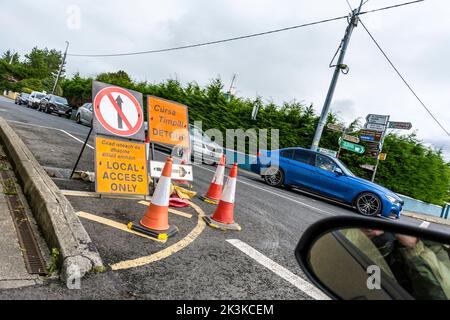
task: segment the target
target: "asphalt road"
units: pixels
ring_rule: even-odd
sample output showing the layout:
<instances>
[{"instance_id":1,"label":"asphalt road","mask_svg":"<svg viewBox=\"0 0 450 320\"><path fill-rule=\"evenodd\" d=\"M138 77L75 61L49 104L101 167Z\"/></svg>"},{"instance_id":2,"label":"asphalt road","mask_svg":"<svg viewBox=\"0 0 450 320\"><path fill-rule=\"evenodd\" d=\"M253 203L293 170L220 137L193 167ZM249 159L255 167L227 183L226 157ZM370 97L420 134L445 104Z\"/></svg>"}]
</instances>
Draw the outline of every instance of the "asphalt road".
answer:
<instances>
[{"instance_id":1,"label":"asphalt road","mask_svg":"<svg viewBox=\"0 0 450 320\"><path fill-rule=\"evenodd\" d=\"M0 292L0 299L295 299L310 299L308 284L294 257L294 248L306 228L319 219L336 215L356 214L352 209L296 190L275 189L264 184L260 178L240 170L238 179L235 209L235 220L243 227L241 232L223 232L207 227L189 245L165 258L142 266L116 271L109 269L102 274L90 275L82 281L81 290L70 290L56 280L47 281L44 285ZM0 116L6 119L23 140L44 167L55 172L54 182L62 189L94 191L94 184L67 179L89 129L70 120L19 106L0 96ZM196 212L190 208L184 211L194 215L191 219L170 214L170 223L178 226L181 232L163 244L132 235L86 219L81 219L83 224L97 246L105 264L110 265L123 261L151 255L172 245L185 238L197 225ZM134 200L83 198L84 197L68 197L75 209L124 223L138 219L145 213L145 207ZM207 165L194 165L194 190L203 193L207 190L215 168ZM94 151L88 145L79 164L78 170L94 171ZM207 214L212 214L214 207L199 200L193 199ZM402 217L403 222L420 226L422 221ZM164 160L168 155L157 151L157 159ZM445 230L442 226L432 224L428 227ZM294 281L289 282L284 279L292 276ZM93 136L88 144L93 147ZM260 257L265 266L257 262ZM249 247L259 252L255 255Z\"/></svg>"}]
</instances>

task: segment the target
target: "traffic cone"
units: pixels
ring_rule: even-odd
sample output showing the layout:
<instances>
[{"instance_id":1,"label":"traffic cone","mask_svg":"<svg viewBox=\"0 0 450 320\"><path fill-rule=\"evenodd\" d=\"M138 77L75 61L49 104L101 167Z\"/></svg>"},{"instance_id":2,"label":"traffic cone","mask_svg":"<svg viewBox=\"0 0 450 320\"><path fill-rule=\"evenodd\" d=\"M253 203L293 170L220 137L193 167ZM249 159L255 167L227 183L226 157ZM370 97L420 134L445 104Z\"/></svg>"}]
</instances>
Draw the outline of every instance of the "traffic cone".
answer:
<instances>
[{"instance_id":1,"label":"traffic cone","mask_svg":"<svg viewBox=\"0 0 450 320\"><path fill-rule=\"evenodd\" d=\"M222 194L222 189L224 177L225 167L225 155L222 155L222 157L217 167L216 171L212 180L209 188L206 194L199 197L206 202L213 204L218 204L221 198Z\"/></svg>"},{"instance_id":2,"label":"traffic cone","mask_svg":"<svg viewBox=\"0 0 450 320\"><path fill-rule=\"evenodd\" d=\"M138 224L131 222L128 224L128 228L135 231L140 232L160 240L165 240L178 232L178 228L174 226L170 226L168 222L168 210L171 185L172 159L171 156L167 159L160 178L157 184L150 204L145 215Z\"/></svg>"},{"instance_id":3,"label":"traffic cone","mask_svg":"<svg viewBox=\"0 0 450 320\"><path fill-rule=\"evenodd\" d=\"M234 221L234 212L235 192L237 180L237 164L235 163L232 168L229 176L224 188L222 197L213 215L211 216L204 216L203 218L208 225L215 228L223 230L231 230L240 231L241 227Z\"/></svg>"}]
</instances>

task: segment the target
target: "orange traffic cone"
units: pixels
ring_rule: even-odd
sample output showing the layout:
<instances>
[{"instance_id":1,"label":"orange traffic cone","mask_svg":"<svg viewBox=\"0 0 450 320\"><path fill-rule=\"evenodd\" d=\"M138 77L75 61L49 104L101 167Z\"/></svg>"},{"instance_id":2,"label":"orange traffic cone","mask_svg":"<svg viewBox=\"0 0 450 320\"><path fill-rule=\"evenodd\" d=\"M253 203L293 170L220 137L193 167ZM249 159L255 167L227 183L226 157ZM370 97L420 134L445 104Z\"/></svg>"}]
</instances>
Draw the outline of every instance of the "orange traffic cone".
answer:
<instances>
[{"instance_id":1,"label":"orange traffic cone","mask_svg":"<svg viewBox=\"0 0 450 320\"><path fill-rule=\"evenodd\" d=\"M240 231L241 227L234 221L234 212L235 192L237 180L237 164L235 163L232 168L229 176L224 188L222 197L213 215L211 216L205 216L204 219L209 226L223 230L233 230Z\"/></svg>"},{"instance_id":2,"label":"orange traffic cone","mask_svg":"<svg viewBox=\"0 0 450 320\"><path fill-rule=\"evenodd\" d=\"M206 202L213 204L218 204L221 198L222 194L222 189L224 177L225 167L225 155L222 155L222 157L217 167L216 171L212 180L209 188L206 194L202 196L198 196Z\"/></svg>"},{"instance_id":3,"label":"orange traffic cone","mask_svg":"<svg viewBox=\"0 0 450 320\"><path fill-rule=\"evenodd\" d=\"M172 165L172 157L167 158L167 159L160 178L153 194L151 202L144 217L140 220L139 225L131 222L128 224L128 228L135 231L143 233L147 235L161 240L165 240L178 232L178 228L174 226L170 226L168 222L168 211L170 192Z\"/></svg>"}]
</instances>

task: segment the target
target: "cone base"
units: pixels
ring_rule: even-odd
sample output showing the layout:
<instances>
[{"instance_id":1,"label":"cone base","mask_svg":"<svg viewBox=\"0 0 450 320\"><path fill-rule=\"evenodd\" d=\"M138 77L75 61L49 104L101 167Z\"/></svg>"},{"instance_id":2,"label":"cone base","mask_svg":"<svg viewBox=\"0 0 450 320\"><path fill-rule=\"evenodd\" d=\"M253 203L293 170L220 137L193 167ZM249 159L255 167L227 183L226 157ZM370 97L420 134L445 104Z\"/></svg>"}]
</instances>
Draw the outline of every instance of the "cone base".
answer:
<instances>
[{"instance_id":1,"label":"cone base","mask_svg":"<svg viewBox=\"0 0 450 320\"><path fill-rule=\"evenodd\" d=\"M205 202L216 205L219 203L220 199L218 200L210 198L205 195L199 195L200 200L201 199Z\"/></svg>"},{"instance_id":2,"label":"cone base","mask_svg":"<svg viewBox=\"0 0 450 320\"><path fill-rule=\"evenodd\" d=\"M174 235L178 232L178 228L177 227L172 225L166 230L155 230L147 228L137 223L130 222L127 226L131 230L142 233L148 236L161 240L165 240L170 237Z\"/></svg>"},{"instance_id":3,"label":"cone base","mask_svg":"<svg viewBox=\"0 0 450 320\"><path fill-rule=\"evenodd\" d=\"M203 218L207 225L213 228L224 230L240 231L242 230L239 224L235 223L230 224L226 224L216 221L209 216L204 216Z\"/></svg>"}]
</instances>

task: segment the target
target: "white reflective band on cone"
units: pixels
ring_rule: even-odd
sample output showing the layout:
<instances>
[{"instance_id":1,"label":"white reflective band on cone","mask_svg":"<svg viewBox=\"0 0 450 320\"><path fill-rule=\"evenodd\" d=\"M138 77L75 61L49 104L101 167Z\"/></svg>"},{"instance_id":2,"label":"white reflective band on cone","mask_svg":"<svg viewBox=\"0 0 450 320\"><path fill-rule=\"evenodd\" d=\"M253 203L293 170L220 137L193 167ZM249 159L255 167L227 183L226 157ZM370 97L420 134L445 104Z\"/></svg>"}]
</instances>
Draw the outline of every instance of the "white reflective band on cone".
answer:
<instances>
[{"instance_id":1,"label":"white reflective band on cone","mask_svg":"<svg viewBox=\"0 0 450 320\"><path fill-rule=\"evenodd\" d=\"M169 206L170 189L171 182L171 178L163 176L162 175L159 179L159 180L154 193L152 197L151 203L160 206Z\"/></svg>"},{"instance_id":2,"label":"white reflective band on cone","mask_svg":"<svg viewBox=\"0 0 450 320\"><path fill-rule=\"evenodd\" d=\"M223 185L224 176L225 168L224 166L219 165L217 168L216 172L213 178L212 183L220 185Z\"/></svg>"},{"instance_id":3,"label":"white reflective band on cone","mask_svg":"<svg viewBox=\"0 0 450 320\"><path fill-rule=\"evenodd\" d=\"M235 201L235 192L237 179L235 178L228 178L224 188L223 193L221 200L229 203L234 203Z\"/></svg>"}]
</instances>

